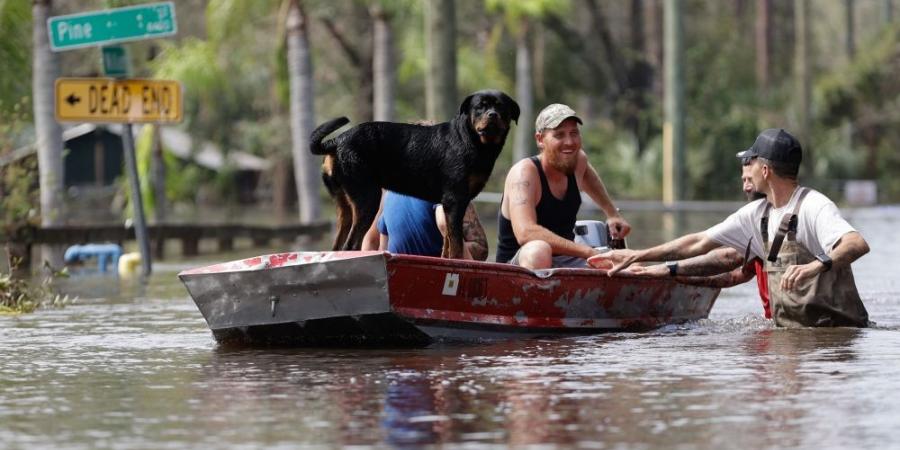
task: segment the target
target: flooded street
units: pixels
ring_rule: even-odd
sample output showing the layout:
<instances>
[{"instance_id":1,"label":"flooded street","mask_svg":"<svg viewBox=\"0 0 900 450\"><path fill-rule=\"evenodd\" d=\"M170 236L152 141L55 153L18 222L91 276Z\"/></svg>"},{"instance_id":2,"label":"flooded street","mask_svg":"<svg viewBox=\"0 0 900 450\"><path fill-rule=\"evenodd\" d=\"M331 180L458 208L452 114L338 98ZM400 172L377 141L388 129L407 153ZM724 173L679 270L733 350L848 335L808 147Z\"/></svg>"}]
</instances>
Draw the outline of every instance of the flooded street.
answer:
<instances>
[{"instance_id":1,"label":"flooded street","mask_svg":"<svg viewBox=\"0 0 900 450\"><path fill-rule=\"evenodd\" d=\"M763 319L755 282L723 291L707 320L643 333L619 333L582 337L476 344L437 344L425 349L313 349L235 350L219 347L175 274L181 268L207 263L159 264L148 287L100 276L66 280L65 292L80 296L75 304L19 316L0 316L0 447L6 449L35 448L80 449L241 448L357 445L383 447L432 444L448 446L543 444L564 447L660 449L717 448L895 448L900 420L900 283L898 279L900 207L849 210L844 215L867 239L873 251L854 265L856 281L875 328L779 330ZM660 241L661 234L631 240L635 248ZM636 230L650 228L636 219ZM693 224L689 232L713 222Z\"/></svg>"}]
</instances>

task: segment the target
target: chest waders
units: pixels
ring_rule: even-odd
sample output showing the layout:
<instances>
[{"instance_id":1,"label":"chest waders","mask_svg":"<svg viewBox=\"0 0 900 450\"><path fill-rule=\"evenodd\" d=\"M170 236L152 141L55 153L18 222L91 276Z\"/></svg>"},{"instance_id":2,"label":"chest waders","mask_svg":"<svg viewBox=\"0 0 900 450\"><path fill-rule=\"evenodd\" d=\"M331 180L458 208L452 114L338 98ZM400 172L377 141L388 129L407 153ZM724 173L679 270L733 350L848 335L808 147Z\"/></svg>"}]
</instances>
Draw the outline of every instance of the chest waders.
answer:
<instances>
[{"instance_id":1,"label":"chest waders","mask_svg":"<svg viewBox=\"0 0 900 450\"><path fill-rule=\"evenodd\" d=\"M831 270L820 273L797 287L792 291L781 290L781 280L788 266L806 264L816 260L813 254L796 242L797 216L801 205L809 189L802 188L793 211L785 214L779 226L772 244L768 242L768 221L771 204L767 205L760 224L765 248L768 253L765 263L773 317L777 326L784 327L868 327L868 315L858 293L850 266L835 267Z\"/></svg>"}]
</instances>

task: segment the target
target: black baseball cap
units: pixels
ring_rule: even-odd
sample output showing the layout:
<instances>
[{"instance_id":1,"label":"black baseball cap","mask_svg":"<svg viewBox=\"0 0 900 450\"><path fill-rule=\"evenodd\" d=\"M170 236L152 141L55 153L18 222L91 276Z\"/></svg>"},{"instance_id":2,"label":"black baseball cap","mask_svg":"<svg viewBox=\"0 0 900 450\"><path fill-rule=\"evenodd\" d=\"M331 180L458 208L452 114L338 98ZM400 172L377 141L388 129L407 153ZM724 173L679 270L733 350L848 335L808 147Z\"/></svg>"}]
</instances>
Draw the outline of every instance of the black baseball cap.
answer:
<instances>
[{"instance_id":1,"label":"black baseball cap","mask_svg":"<svg viewBox=\"0 0 900 450\"><path fill-rule=\"evenodd\" d=\"M778 161L799 166L802 160L802 149L798 140L783 129L766 129L756 139L753 145L748 149L737 153L737 157L742 159L758 157L773 161Z\"/></svg>"}]
</instances>

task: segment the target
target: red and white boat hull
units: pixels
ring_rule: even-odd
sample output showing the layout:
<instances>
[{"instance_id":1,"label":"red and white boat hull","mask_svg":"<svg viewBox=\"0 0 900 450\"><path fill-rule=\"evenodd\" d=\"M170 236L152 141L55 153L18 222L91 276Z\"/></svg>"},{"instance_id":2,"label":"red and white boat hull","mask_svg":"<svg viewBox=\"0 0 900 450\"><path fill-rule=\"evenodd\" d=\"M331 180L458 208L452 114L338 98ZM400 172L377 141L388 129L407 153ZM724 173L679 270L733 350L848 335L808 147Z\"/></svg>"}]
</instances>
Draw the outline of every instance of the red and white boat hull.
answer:
<instances>
[{"instance_id":1,"label":"red and white boat hull","mask_svg":"<svg viewBox=\"0 0 900 450\"><path fill-rule=\"evenodd\" d=\"M720 288L685 284L677 280L628 276L607 277L605 271L592 269L555 269L535 272L513 265L372 252L296 252L262 256L185 271L180 276L218 341L254 344L422 344L441 339L500 339L557 334L588 334L614 330L643 330L707 317Z\"/></svg>"}]
</instances>

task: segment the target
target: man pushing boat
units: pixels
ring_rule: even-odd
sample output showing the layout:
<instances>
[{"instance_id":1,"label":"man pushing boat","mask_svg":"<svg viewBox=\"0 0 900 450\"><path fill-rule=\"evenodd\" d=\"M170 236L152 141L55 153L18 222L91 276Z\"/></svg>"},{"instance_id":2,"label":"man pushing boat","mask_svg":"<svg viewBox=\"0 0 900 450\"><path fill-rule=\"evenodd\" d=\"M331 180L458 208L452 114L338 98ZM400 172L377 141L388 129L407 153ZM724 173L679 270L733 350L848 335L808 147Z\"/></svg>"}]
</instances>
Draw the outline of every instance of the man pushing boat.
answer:
<instances>
[{"instance_id":1,"label":"man pushing boat","mask_svg":"<svg viewBox=\"0 0 900 450\"><path fill-rule=\"evenodd\" d=\"M739 158L748 159L750 180L755 190L768 196L743 207L722 222L703 232L691 234L652 248L643 250L618 250L593 256L588 261L593 267L606 268L611 276L639 261L670 261L667 265L670 276L678 275L678 265L675 261L703 254L723 245L763 259L767 276L773 317L777 325L787 327L812 326L844 326L867 327L868 315L856 288L850 265L870 250L866 241L840 214L835 204L820 192L799 185L797 179L803 150L796 139L783 129L770 129L762 132L750 148L737 154Z\"/></svg>"}]
</instances>

